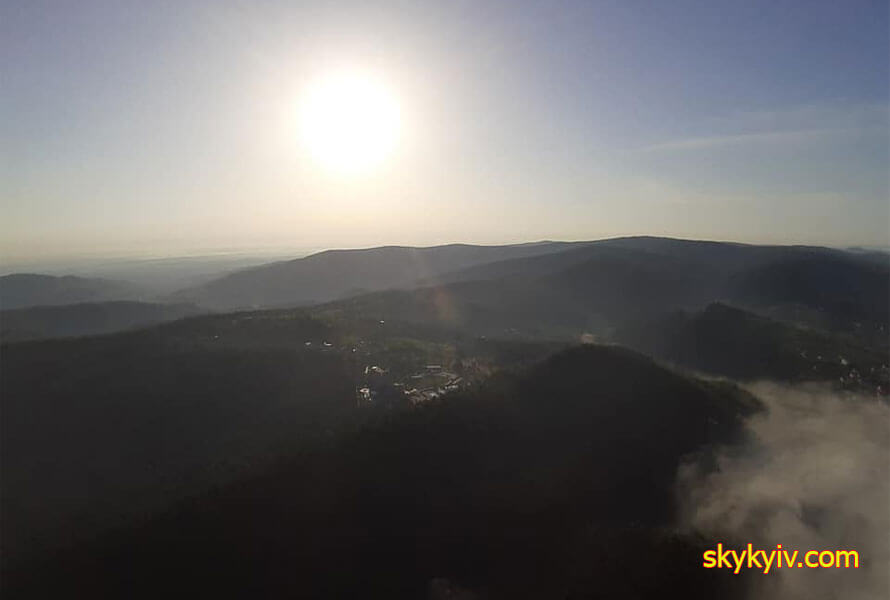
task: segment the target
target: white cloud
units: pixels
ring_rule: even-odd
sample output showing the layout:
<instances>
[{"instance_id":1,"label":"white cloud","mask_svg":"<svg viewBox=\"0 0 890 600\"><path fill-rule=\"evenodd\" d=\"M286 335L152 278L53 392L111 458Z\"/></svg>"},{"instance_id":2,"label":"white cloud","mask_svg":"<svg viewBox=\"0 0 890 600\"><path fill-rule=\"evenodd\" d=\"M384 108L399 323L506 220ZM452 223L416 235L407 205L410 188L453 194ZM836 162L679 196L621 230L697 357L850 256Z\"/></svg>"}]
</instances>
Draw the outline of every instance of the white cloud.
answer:
<instances>
[{"instance_id":1,"label":"white cloud","mask_svg":"<svg viewBox=\"0 0 890 600\"><path fill-rule=\"evenodd\" d=\"M637 150L643 152L688 151L731 146L806 143L833 143L843 138L866 134L876 134L886 137L890 113L887 105L881 104L837 106L806 105L781 110L765 111L732 112L713 118L707 118L690 125L690 129L698 132L691 135L649 144Z\"/></svg>"},{"instance_id":2,"label":"white cloud","mask_svg":"<svg viewBox=\"0 0 890 600\"><path fill-rule=\"evenodd\" d=\"M790 143L797 143L862 133L861 129L850 128L846 129L821 129L790 131L769 131L731 135L696 137L676 140L645 146L639 150L645 152L675 151L709 149L717 147L738 145Z\"/></svg>"}]
</instances>

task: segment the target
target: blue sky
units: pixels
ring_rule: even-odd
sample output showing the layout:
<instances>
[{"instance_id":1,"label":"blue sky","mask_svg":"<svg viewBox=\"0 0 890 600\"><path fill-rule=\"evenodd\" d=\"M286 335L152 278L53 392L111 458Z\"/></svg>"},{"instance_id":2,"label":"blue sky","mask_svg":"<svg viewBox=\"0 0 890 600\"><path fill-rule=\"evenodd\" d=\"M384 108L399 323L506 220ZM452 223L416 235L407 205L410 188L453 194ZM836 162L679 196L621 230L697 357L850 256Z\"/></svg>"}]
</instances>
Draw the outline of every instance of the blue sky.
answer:
<instances>
[{"instance_id":1,"label":"blue sky","mask_svg":"<svg viewBox=\"0 0 890 600\"><path fill-rule=\"evenodd\" d=\"M0 254L9 257L87 253L183 253L217 248L361 246L387 243L430 244L453 241L492 243L550 238L575 239L641 234L762 242L887 245L890 220L888 193L888 9L887 2L763 1L579 2L152 2L6 2L0 16L0 55L4 93L0 105ZM292 118L303 85L311 76L342 65L374 70L400 100L405 130L395 154L374 173L334 177L313 165L298 151Z\"/></svg>"}]
</instances>

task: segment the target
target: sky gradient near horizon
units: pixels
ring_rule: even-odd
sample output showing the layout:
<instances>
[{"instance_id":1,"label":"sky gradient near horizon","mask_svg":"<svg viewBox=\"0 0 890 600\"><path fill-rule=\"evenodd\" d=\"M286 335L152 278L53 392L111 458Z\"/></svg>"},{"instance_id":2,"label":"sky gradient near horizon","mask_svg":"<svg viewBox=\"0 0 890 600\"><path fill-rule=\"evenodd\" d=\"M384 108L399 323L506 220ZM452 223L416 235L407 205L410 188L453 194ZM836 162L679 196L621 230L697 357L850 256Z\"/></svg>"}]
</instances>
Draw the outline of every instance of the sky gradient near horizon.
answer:
<instances>
[{"instance_id":1,"label":"sky gradient near horizon","mask_svg":"<svg viewBox=\"0 0 890 600\"><path fill-rule=\"evenodd\" d=\"M167 254L258 247L353 247L383 244L492 243L646 234L756 242L887 246L890 229L888 178L888 7L885 1L528 1L207 2L196 0L46 2L5 3L0 10L0 55L3 93L0 102L0 255L12 259L80 254ZM303 84L317 74L345 65L373 71L400 100L403 128L394 153L375 170L356 175L330 174L310 162L298 146L295 113Z\"/></svg>"}]
</instances>

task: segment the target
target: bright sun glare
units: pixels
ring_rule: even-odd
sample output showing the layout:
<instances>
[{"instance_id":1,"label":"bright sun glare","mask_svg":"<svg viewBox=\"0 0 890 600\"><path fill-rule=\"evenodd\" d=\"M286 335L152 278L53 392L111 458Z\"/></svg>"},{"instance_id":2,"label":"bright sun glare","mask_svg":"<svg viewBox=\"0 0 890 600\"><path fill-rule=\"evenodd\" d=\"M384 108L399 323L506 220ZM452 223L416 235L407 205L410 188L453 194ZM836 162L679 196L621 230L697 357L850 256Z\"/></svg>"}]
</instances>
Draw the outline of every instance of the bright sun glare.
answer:
<instances>
[{"instance_id":1,"label":"bright sun glare","mask_svg":"<svg viewBox=\"0 0 890 600\"><path fill-rule=\"evenodd\" d=\"M380 82L365 74L357 73L340 73L319 80L308 88L303 99L300 124L303 143L314 159L329 169L349 172L362 171L380 164L391 153L398 139L400 126L400 108L395 96Z\"/></svg>"}]
</instances>

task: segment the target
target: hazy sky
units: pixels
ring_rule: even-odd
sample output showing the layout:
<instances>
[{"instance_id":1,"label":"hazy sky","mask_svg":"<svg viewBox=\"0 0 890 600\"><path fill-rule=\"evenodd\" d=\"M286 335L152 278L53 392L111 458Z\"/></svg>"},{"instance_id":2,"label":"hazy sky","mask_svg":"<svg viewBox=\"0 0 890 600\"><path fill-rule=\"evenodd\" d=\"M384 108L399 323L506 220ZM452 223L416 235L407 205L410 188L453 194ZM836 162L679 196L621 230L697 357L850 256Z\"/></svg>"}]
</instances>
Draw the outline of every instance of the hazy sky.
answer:
<instances>
[{"instance_id":1,"label":"hazy sky","mask_svg":"<svg viewBox=\"0 0 890 600\"><path fill-rule=\"evenodd\" d=\"M0 21L2 76L0 188L0 253L7 258L74 253L178 253L222 248L361 246L386 243L429 244L451 241L494 243L548 238L585 239L640 233L700 238L838 244L887 244L890 213L888 194L888 5L886 1L560 1L342 2L56 1L4 1ZM334 174L309 161L298 140L296 113L306 82L342 66L372 71L400 100L403 127L395 152L378 168L359 174Z\"/></svg>"}]
</instances>

